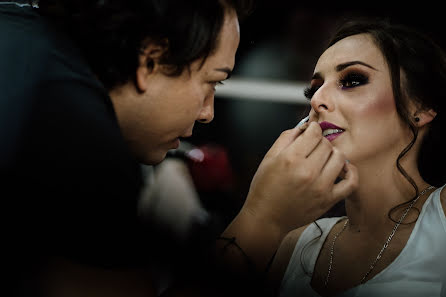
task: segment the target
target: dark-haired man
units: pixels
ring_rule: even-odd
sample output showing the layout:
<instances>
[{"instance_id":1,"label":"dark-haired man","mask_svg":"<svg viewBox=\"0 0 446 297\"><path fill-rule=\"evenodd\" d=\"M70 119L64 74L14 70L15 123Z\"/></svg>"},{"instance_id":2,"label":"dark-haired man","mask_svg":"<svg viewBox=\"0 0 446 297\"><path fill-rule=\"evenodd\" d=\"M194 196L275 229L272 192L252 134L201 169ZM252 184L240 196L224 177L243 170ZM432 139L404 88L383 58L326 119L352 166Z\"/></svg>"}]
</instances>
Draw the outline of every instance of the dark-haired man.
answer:
<instances>
[{"instance_id":1,"label":"dark-haired man","mask_svg":"<svg viewBox=\"0 0 446 297\"><path fill-rule=\"evenodd\" d=\"M7 218L14 230L6 238L12 253L8 254L21 280L28 283L18 287L35 290L36 274L44 280L38 288L47 296L148 296L157 294L150 281L150 263L175 251L176 247L164 242L162 235L141 224L136 215L136 202L143 184L139 163L154 164L161 162L169 149L177 148L180 138L190 136L195 122L209 123L213 117L214 91L216 84L228 78L234 66L234 60L240 37L237 10L244 1L228 0L99 1L41 0L39 10L33 10L27 2L1 2L0 7L0 40L9 40L0 44L0 57L1 112L8 116L0 119L0 140L8 145L0 157L3 197L7 197ZM293 145L302 130L292 129L282 134L269 152L257 173L244 208L225 232L225 237L236 237L237 245L244 249L243 253L231 247L232 252L224 255L235 265L245 266L244 254L248 254L257 267L265 267L286 232L311 221L353 188L355 180L351 178L340 184L336 195L329 191L318 199L306 199L314 196L308 187L298 187L305 179L294 174L299 162L298 146ZM306 134L321 138L320 127L311 125ZM26 296L36 292L19 292Z\"/></svg>"}]
</instances>

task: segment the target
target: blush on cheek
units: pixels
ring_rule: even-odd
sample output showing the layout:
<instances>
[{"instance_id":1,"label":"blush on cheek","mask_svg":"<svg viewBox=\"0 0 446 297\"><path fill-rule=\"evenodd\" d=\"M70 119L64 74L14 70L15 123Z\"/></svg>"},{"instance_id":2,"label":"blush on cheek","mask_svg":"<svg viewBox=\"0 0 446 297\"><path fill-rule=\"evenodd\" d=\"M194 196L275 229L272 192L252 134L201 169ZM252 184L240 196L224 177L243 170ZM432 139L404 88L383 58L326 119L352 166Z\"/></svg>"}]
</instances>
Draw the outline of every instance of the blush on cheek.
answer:
<instances>
[{"instance_id":1,"label":"blush on cheek","mask_svg":"<svg viewBox=\"0 0 446 297\"><path fill-rule=\"evenodd\" d=\"M357 110L359 115L366 117L373 116L371 115L378 116L384 116L390 114L396 113L396 107L392 92L382 92L384 93L379 93L369 100L368 100L361 106Z\"/></svg>"}]
</instances>

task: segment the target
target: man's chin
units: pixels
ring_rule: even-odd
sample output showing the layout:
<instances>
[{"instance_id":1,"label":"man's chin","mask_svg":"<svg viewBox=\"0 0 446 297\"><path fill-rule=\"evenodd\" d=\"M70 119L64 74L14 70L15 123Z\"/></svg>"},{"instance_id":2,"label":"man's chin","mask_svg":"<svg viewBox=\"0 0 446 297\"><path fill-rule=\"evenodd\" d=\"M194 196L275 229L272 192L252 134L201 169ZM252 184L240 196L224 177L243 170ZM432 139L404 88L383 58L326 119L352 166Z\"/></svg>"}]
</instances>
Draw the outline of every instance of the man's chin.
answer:
<instances>
[{"instance_id":1,"label":"man's chin","mask_svg":"<svg viewBox=\"0 0 446 297\"><path fill-rule=\"evenodd\" d=\"M147 165L156 165L162 162L166 157L167 151L163 151L165 152L159 152L155 153L147 154L139 158L139 162L142 164Z\"/></svg>"}]
</instances>

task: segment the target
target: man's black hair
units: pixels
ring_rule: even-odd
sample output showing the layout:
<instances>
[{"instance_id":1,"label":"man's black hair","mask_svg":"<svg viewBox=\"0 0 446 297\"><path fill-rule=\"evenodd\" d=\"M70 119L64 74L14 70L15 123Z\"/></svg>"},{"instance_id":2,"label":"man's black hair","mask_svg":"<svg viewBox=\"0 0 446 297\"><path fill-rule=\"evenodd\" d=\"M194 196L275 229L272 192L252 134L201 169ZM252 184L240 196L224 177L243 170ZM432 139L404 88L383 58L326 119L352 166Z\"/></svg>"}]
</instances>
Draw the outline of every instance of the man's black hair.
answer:
<instances>
[{"instance_id":1,"label":"man's black hair","mask_svg":"<svg viewBox=\"0 0 446 297\"><path fill-rule=\"evenodd\" d=\"M159 62L169 66L169 75L178 75L195 60L209 56L215 48L226 10L233 9L242 17L249 13L252 6L251 1L246 0L100 0L39 0L39 13L50 18L58 27L63 29L78 44L91 67L93 71L108 90L134 79L136 70L139 65L139 55L149 41L163 46L167 49Z\"/></svg>"}]
</instances>

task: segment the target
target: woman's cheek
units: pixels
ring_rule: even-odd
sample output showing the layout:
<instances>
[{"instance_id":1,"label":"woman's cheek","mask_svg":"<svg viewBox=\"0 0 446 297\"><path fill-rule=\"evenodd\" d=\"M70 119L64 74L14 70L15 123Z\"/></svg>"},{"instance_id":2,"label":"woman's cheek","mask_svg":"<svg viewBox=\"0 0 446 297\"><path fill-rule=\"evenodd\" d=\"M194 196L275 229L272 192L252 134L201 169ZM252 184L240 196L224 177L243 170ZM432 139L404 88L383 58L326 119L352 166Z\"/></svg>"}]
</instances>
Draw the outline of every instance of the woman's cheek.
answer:
<instances>
[{"instance_id":1,"label":"woman's cheek","mask_svg":"<svg viewBox=\"0 0 446 297\"><path fill-rule=\"evenodd\" d=\"M376 94L368 100L363 100L364 104L357 107L358 114L362 117L377 116L381 117L389 114L393 114L396 112L396 108L392 93L386 92L382 92Z\"/></svg>"}]
</instances>

